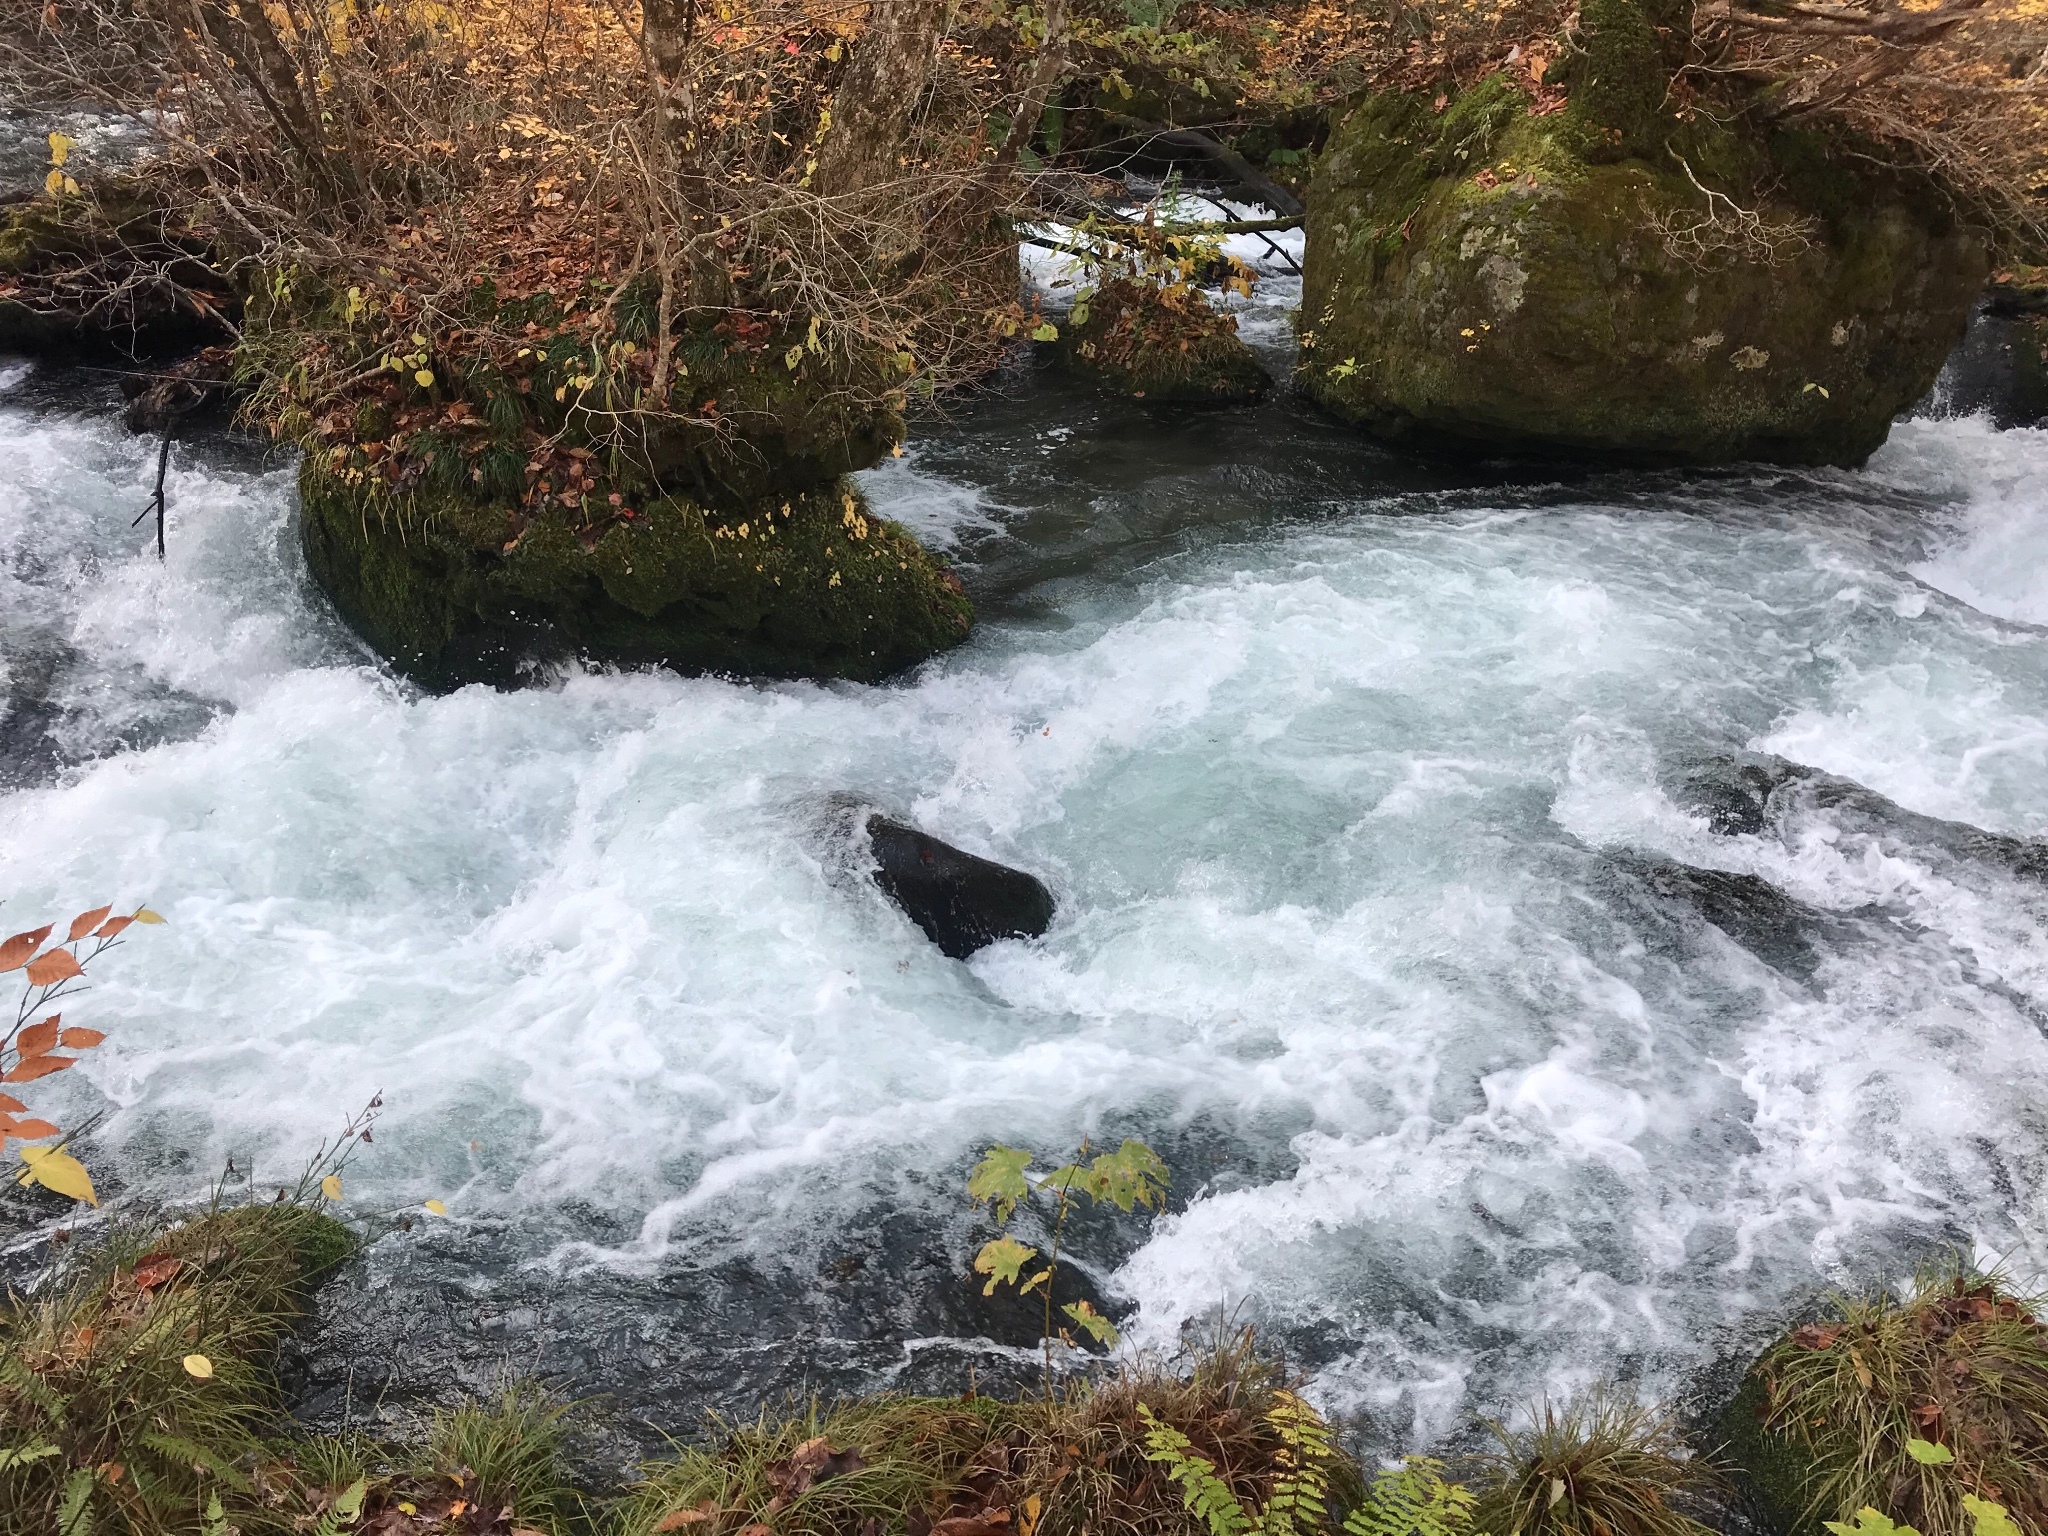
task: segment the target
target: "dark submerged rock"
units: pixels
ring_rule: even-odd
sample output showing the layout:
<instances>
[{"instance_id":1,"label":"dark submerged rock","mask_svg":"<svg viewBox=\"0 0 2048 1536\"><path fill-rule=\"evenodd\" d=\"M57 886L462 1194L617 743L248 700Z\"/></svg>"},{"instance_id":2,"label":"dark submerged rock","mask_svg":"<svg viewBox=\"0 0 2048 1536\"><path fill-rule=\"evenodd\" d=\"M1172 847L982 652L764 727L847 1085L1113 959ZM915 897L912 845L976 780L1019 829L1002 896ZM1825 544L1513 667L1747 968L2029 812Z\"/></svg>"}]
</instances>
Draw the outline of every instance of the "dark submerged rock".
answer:
<instances>
[{"instance_id":1,"label":"dark submerged rock","mask_svg":"<svg viewBox=\"0 0 2048 1536\"><path fill-rule=\"evenodd\" d=\"M1960 861L1991 866L2024 880L2048 882L2048 840L2015 836L1913 812L1858 783L1768 754L1740 753L1701 761L1684 768L1669 786L1678 803L1705 814L1711 829L1722 835L1760 835L1768 831L1795 832L1809 820L1823 820L1839 832L1872 838L1883 853L1926 861Z\"/></svg>"},{"instance_id":2,"label":"dark submerged rock","mask_svg":"<svg viewBox=\"0 0 2048 1536\"><path fill-rule=\"evenodd\" d=\"M874 878L888 896L951 958L964 959L983 946L1002 939L1040 937L1050 925L1056 908L1049 890L1034 876L965 852L912 828L876 815L868 818L866 829L876 861Z\"/></svg>"},{"instance_id":3,"label":"dark submerged rock","mask_svg":"<svg viewBox=\"0 0 2048 1536\"><path fill-rule=\"evenodd\" d=\"M1690 910L1774 969L1802 981L1811 981L1818 967L1819 953L1813 936L1830 926L1830 915L1804 905L1756 875L1701 868L1654 856L1626 854L1615 856L1614 863L1631 873L1659 899Z\"/></svg>"}]
</instances>

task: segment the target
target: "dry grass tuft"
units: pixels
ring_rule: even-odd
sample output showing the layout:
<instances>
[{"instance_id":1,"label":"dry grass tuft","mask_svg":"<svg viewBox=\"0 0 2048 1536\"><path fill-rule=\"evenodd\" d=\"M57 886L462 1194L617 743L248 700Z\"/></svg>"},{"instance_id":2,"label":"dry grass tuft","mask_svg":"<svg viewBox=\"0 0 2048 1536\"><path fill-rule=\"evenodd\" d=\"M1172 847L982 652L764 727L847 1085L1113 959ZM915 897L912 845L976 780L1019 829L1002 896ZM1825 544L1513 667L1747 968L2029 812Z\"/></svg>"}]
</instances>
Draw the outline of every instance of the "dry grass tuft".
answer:
<instances>
[{"instance_id":1,"label":"dry grass tuft","mask_svg":"<svg viewBox=\"0 0 2048 1536\"><path fill-rule=\"evenodd\" d=\"M1713 1477L1691 1455L1671 1419L1661 1411L1602 1389L1561 1410L1546 1401L1533 1425L1516 1431L1493 1425L1503 1450L1484 1461L1490 1475L1478 1484L1473 1529L1510 1536L1708 1536L1707 1528L1674 1503L1712 1487Z\"/></svg>"}]
</instances>

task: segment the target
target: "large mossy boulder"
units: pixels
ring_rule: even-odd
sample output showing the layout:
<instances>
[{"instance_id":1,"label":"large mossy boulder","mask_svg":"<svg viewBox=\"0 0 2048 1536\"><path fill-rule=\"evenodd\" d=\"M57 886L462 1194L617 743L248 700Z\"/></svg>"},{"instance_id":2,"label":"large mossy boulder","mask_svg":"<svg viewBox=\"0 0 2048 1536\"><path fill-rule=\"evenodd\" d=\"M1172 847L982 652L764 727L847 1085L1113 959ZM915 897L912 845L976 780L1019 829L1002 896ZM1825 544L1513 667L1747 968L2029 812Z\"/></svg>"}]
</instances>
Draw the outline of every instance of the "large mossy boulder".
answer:
<instances>
[{"instance_id":1,"label":"large mossy boulder","mask_svg":"<svg viewBox=\"0 0 2048 1536\"><path fill-rule=\"evenodd\" d=\"M1388 93L1367 97L1334 134L1309 190L1300 381L1326 407L1383 435L1471 441L1491 448L1683 462L1858 463L1885 440L1891 419L1926 392L1963 331L1988 269L1983 239L1959 222L1933 187L1813 130L1753 131L1698 111L1680 120L1664 104L1674 28L1633 0L1601 0L1583 7L1587 44L1557 85L1499 72L1454 98Z\"/></svg>"},{"instance_id":2,"label":"large mossy boulder","mask_svg":"<svg viewBox=\"0 0 2048 1536\"><path fill-rule=\"evenodd\" d=\"M763 676L881 678L956 644L969 633L973 613L957 579L905 530L872 515L858 491L845 479L755 503L745 511L715 511L682 496L656 497L629 519L612 519L596 534L560 510L517 520L503 504L467 494L425 491L403 496L365 489L311 456L301 473L301 532L309 568L351 625L404 672L429 686L513 679L528 658L573 652L611 661Z\"/></svg>"}]
</instances>

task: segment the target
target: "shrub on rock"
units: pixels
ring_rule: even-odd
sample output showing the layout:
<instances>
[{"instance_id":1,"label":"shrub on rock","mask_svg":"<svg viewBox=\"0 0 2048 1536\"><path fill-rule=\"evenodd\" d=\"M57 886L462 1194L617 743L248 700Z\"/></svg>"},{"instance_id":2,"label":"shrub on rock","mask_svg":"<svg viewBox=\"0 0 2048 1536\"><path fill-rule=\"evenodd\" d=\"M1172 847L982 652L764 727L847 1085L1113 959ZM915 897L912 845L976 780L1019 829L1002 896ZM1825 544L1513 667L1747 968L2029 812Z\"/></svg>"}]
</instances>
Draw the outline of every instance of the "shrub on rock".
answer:
<instances>
[{"instance_id":1,"label":"shrub on rock","mask_svg":"<svg viewBox=\"0 0 2048 1536\"><path fill-rule=\"evenodd\" d=\"M1852 1521L1857 1510L1872 1507L1928 1536L1967 1536L1977 1528L1964 1497L1996 1499L2026 1531L2048 1526L2048 1336L2034 1299L2014 1295L2000 1279L1959 1267L1921 1276L1909 1297L1834 1298L1820 1319L1791 1330L1756 1361L1722 1423L1727 1455L1744 1474L1768 1515L1783 1529L1816 1534L1827 1521Z\"/></svg>"}]
</instances>

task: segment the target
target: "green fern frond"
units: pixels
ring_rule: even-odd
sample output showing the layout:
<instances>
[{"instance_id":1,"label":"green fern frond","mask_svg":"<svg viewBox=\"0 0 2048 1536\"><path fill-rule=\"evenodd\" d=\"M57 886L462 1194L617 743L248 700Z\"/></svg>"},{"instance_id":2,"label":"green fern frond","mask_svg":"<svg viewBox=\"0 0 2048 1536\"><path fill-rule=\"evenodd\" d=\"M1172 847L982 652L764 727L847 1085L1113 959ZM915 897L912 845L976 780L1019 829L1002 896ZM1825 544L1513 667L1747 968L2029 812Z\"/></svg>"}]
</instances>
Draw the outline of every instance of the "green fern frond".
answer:
<instances>
[{"instance_id":1,"label":"green fern frond","mask_svg":"<svg viewBox=\"0 0 2048 1536\"><path fill-rule=\"evenodd\" d=\"M1137 1409L1146 1426L1146 1459L1164 1466L1170 1480L1180 1485L1186 1506L1205 1524L1211 1536L1250 1536L1256 1527L1211 1461L1197 1452L1185 1434L1158 1420L1149 1407L1141 1403Z\"/></svg>"},{"instance_id":2,"label":"green fern frond","mask_svg":"<svg viewBox=\"0 0 2048 1536\"><path fill-rule=\"evenodd\" d=\"M1464 1486L1444 1480L1442 1463L1427 1457L1408 1457L1400 1468L1383 1471L1376 1475L1366 1499L1346 1517L1343 1527L1348 1536L1475 1536L1471 1529L1475 1495Z\"/></svg>"}]
</instances>

